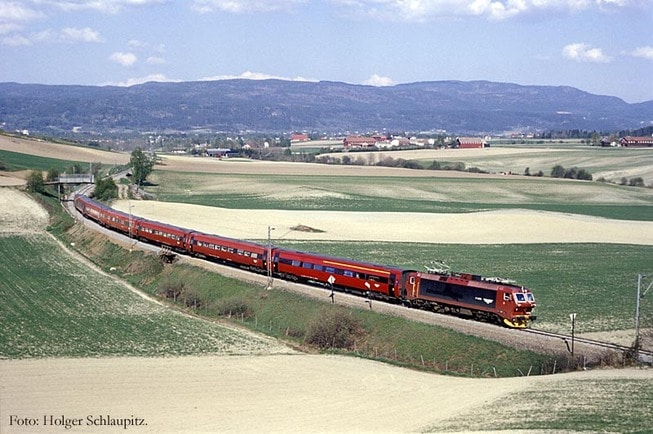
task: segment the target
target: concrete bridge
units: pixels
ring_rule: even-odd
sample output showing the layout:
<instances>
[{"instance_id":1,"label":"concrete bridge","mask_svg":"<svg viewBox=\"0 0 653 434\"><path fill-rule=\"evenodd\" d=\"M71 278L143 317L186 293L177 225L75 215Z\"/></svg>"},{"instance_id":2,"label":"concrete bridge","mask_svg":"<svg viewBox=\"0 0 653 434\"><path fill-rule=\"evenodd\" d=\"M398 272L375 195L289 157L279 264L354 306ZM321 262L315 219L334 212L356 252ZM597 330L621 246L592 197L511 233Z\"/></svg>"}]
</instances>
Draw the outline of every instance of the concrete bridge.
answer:
<instances>
[{"instance_id":1,"label":"concrete bridge","mask_svg":"<svg viewBox=\"0 0 653 434\"><path fill-rule=\"evenodd\" d=\"M59 176L57 180L53 181L45 182L45 184L94 184L94 176L91 174L72 174L70 175L64 174Z\"/></svg>"}]
</instances>

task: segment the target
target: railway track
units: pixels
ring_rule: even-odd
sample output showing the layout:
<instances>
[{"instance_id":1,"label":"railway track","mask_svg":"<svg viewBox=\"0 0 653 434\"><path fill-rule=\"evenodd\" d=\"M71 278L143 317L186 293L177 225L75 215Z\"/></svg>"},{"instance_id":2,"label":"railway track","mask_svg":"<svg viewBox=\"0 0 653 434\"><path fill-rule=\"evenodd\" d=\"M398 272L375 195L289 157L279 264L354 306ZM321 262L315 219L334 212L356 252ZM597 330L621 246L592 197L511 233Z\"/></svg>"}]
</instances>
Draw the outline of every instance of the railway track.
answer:
<instances>
[{"instance_id":1,"label":"railway track","mask_svg":"<svg viewBox=\"0 0 653 434\"><path fill-rule=\"evenodd\" d=\"M543 330L533 329L529 329L521 330L525 333L536 335L544 336L549 338L560 339L566 344L569 352L574 354L574 348L575 344L582 344L591 347L616 351L625 354L631 353L636 357L638 361L648 363L653 363L653 351L646 349L639 349L637 352L633 347L623 345L575 336L551 332Z\"/></svg>"},{"instance_id":2,"label":"railway track","mask_svg":"<svg viewBox=\"0 0 653 434\"><path fill-rule=\"evenodd\" d=\"M633 349L627 346L578 337L535 329L510 329L482 322L472 321L455 316L439 314L428 311L416 309L410 309L400 305L375 302L373 310L411 319L417 321L439 325L468 334L499 342L507 345L539 352L554 352L560 354L565 353L565 347L568 352L572 352L572 348L575 344L577 350L576 354L588 357L588 362L596 360L600 351L608 350L623 354L633 353ZM91 228L115 239L120 239L133 242L132 248L138 244L139 248L150 250L156 252L158 248L146 243L140 243L124 235L101 227L77 213L72 203L68 203L67 210L72 215L85 221ZM186 260L194 262L198 261L211 268L218 267L222 273L234 274L234 277L249 280L265 279L265 276L253 275L249 272L235 268L182 255ZM324 298L324 289L276 279L276 286L317 298ZM353 307L372 309L372 301L363 297L356 297L350 294L338 292L336 297L337 301L332 297L332 302ZM637 351L637 359L645 363L653 363L653 351L647 349ZM528 340L524 335L530 335Z\"/></svg>"}]
</instances>

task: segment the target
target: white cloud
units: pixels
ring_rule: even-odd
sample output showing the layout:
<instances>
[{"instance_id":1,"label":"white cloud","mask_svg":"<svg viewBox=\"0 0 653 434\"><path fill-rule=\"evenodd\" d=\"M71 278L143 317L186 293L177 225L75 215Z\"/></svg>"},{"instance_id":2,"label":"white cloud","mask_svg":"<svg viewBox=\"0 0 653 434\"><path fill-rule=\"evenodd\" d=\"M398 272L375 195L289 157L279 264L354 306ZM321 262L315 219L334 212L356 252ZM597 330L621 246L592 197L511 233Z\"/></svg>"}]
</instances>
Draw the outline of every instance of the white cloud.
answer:
<instances>
[{"instance_id":1,"label":"white cloud","mask_svg":"<svg viewBox=\"0 0 653 434\"><path fill-rule=\"evenodd\" d=\"M57 0L41 0L42 3L51 5L65 11L88 10L93 10L105 13L117 13L126 8L168 3L171 0L65 0L61 1Z\"/></svg>"},{"instance_id":2,"label":"white cloud","mask_svg":"<svg viewBox=\"0 0 653 434\"><path fill-rule=\"evenodd\" d=\"M18 46L27 46L32 45L32 41L28 38L24 36L17 34L10 34L12 35L4 36L0 37L0 45L11 46L17 47Z\"/></svg>"},{"instance_id":3,"label":"white cloud","mask_svg":"<svg viewBox=\"0 0 653 434\"><path fill-rule=\"evenodd\" d=\"M75 43L79 42L86 43L96 43L103 42L103 40L98 32L88 27L83 29L75 28L64 28L57 32L50 29L47 29L32 33L28 35L23 34L19 31L16 32L16 27L9 26L8 31L3 31L3 26L0 24L0 35L4 35L0 40L0 45L15 46L27 46L39 43Z\"/></svg>"},{"instance_id":4,"label":"white cloud","mask_svg":"<svg viewBox=\"0 0 653 434\"><path fill-rule=\"evenodd\" d=\"M65 41L80 42L102 42L102 38L100 36L98 32L88 27L82 29L74 28L65 28L61 30L60 35L61 39Z\"/></svg>"},{"instance_id":5,"label":"white cloud","mask_svg":"<svg viewBox=\"0 0 653 434\"><path fill-rule=\"evenodd\" d=\"M147 63L153 65L165 64L166 62L167 61L163 58L158 56L151 56L147 58Z\"/></svg>"},{"instance_id":6,"label":"white cloud","mask_svg":"<svg viewBox=\"0 0 653 434\"><path fill-rule=\"evenodd\" d=\"M564 57L580 62L603 63L609 63L612 59L608 56L604 54L600 48L594 48L584 43L573 43L564 47L562 53Z\"/></svg>"},{"instance_id":7,"label":"white cloud","mask_svg":"<svg viewBox=\"0 0 653 434\"><path fill-rule=\"evenodd\" d=\"M650 60L653 60L653 46L642 46L644 47L639 47L635 49L632 53L632 56L639 57Z\"/></svg>"},{"instance_id":8,"label":"white cloud","mask_svg":"<svg viewBox=\"0 0 653 434\"><path fill-rule=\"evenodd\" d=\"M18 1L0 1L0 23L5 22L25 22L46 17L43 13L30 7L29 5L24 2Z\"/></svg>"},{"instance_id":9,"label":"white cloud","mask_svg":"<svg viewBox=\"0 0 653 434\"><path fill-rule=\"evenodd\" d=\"M373 74L372 76L363 82L363 84L368 85L381 87L382 86L391 86L395 84L393 80L392 79L388 77L384 77L376 74Z\"/></svg>"},{"instance_id":10,"label":"white cloud","mask_svg":"<svg viewBox=\"0 0 653 434\"><path fill-rule=\"evenodd\" d=\"M221 11L225 12L242 14L247 13L259 13L268 12L287 11L295 9L297 6L308 3L308 0L194 0L192 4L192 9L200 13L208 13L216 11Z\"/></svg>"},{"instance_id":11,"label":"white cloud","mask_svg":"<svg viewBox=\"0 0 653 434\"><path fill-rule=\"evenodd\" d=\"M650 0L328 0L333 4L348 12L350 16L366 16L384 20L425 21L446 17L456 17L475 16L484 17L490 20L503 20L529 14L549 15L553 12L562 13L597 10L599 11L642 7L650 4Z\"/></svg>"},{"instance_id":12,"label":"white cloud","mask_svg":"<svg viewBox=\"0 0 653 434\"><path fill-rule=\"evenodd\" d=\"M171 79L160 73L155 73L142 77L138 77L130 78L125 81L117 82L106 82L99 85L102 86L113 86L128 87L136 85L143 84L149 82L179 82L180 80Z\"/></svg>"},{"instance_id":13,"label":"white cloud","mask_svg":"<svg viewBox=\"0 0 653 434\"><path fill-rule=\"evenodd\" d=\"M246 71L239 75L219 75L201 78L198 80L203 81L211 81L222 80L239 79L262 80L273 79L289 81L308 81L310 82L318 80L311 79L307 79L303 77L299 77L291 78L262 73L253 72L249 71Z\"/></svg>"},{"instance_id":14,"label":"white cloud","mask_svg":"<svg viewBox=\"0 0 653 434\"><path fill-rule=\"evenodd\" d=\"M15 33L21 30L22 28L23 27L15 23L1 23L0 21L0 35L10 34Z\"/></svg>"},{"instance_id":15,"label":"white cloud","mask_svg":"<svg viewBox=\"0 0 653 434\"><path fill-rule=\"evenodd\" d=\"M126 67L133 65L138 59L136 55L130 52L122 53L124 52L114 52L108 59L112 61Z\"/></svg>"},{"instance_id":16,"label":"white cloud","mask_svg":"<svg viewBox=\"0 0 653 434\"><path fill-rule=\"evenodd\" d=\"M32 45L33 42L31 38L22 33L22 31L26 23L44 18L46 16L41 12L20 1L6 1L0 0L0 45L11 46L25 46Z\"/></svg>"},{"instance_id":17,"label":"white cloud","mask_svg":"<svg viewBox=\"0 0 653 434\"><path fill-rule=\"evenodd\" d=\"M130 49L144 49L148 47L149 45L148 43L140 40L134 39L131 40L127 42Z\"/></svg>"}]
</instances>

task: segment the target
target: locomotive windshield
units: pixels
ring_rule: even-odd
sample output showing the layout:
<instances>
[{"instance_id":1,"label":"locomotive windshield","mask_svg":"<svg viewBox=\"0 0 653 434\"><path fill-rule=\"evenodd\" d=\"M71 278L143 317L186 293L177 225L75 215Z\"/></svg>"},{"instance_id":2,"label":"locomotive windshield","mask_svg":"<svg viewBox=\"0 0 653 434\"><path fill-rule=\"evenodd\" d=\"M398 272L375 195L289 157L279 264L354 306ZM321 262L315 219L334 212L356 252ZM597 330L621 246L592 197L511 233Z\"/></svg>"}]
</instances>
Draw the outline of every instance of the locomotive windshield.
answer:
<instances>
[{"instance_id":1,"label":"locomotive windshield","mask_svg":"<svg viewBox=\"0 0 653 434\"><path fill-rule=\"evenodd\" d=\"M515 298L515 299L518 303L527 302L534 302L534 298L532 293L520 293L518 292L514 294Z\"/></svg>"}]
</instances>

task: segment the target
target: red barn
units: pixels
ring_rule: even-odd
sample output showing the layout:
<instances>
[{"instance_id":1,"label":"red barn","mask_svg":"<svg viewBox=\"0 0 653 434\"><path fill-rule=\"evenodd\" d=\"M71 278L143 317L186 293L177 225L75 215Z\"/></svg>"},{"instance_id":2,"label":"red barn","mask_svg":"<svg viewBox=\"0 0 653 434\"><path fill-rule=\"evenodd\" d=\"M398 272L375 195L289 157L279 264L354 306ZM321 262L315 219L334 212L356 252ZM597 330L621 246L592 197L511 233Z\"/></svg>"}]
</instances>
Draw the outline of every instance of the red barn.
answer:
<instances>
[{"instance_id":1,"label":"red barn","mask_svg":"<svg viewBox=\"0 0 653 434\"><path fill-rule=\"evenodd\" d=\"M456 147L460 149L483 148L488 145L484 140L480 138L470 137L458 137L456 140Z\"/></svg>"},{"instance_id":2,"label":"red barn","mask_svg":"<svg viewBox=\"0 0 653 434\"><path fill-rule=\"evenodd\" d=\"M354 148L363 148L372 147L376 145L377 141L374 137L353 136L348 136L343 140L343 144L345 149Z\"/></svg>"},{"instance_id":3,"label":"red barn","mask_svg":"<svg viewBox=\"0 0 653 434\"><path fill-rule=\"evenodd\" d=\"M307 134L299 133L293 133L291 136L290 141L293 142L301 142L310 140L308 135Z\"/></svg>"},{"instance_id":4,"label":"red barn","mask_svg":"<svg viewBox=\"0 0 653 434\"><path fill-rule=\"evenodd\" d=\"M643 137L625 136L620 141L621 146L626 147L653 147L653 137L649 137L645 136Z\"/></svg>"}]
</instances>

